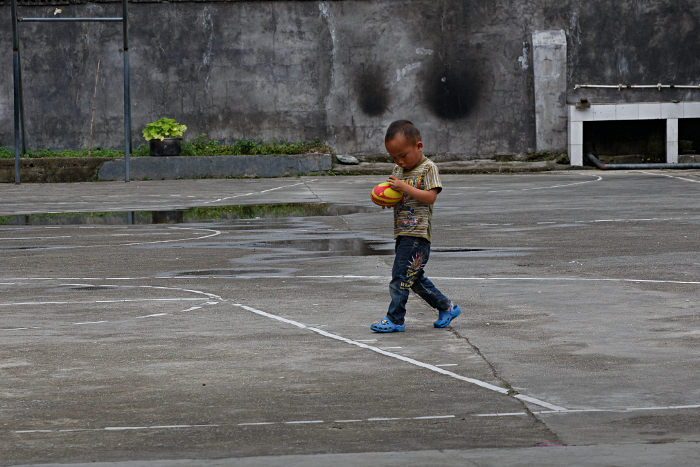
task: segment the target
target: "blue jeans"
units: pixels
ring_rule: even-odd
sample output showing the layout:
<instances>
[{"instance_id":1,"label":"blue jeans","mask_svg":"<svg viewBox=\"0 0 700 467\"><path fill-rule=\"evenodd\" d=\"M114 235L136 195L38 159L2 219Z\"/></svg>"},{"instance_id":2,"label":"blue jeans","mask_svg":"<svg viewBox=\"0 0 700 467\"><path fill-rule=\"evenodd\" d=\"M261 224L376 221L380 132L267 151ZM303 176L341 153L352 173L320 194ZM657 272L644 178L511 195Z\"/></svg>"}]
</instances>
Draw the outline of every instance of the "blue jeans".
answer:
<instances>
[{"instance_id":1,"label":"blue jeans","mask_svg":"<svg viewBox=\"0 0 700 467\"><path fill-rule=\"evenodd\" d=\"M390 285L391 302L386 316L396 325L403 325L406 312L405 306L409 295L409 290L413 290L417 294L432 307L440 311L449 309L451 303L449 299L442 294L424 274L424 267L429 258L430 248L430 242L422 237L400 236L396 238L395 251L395 259L392 270L392 279Z\"/></svg>"}]
</instances>

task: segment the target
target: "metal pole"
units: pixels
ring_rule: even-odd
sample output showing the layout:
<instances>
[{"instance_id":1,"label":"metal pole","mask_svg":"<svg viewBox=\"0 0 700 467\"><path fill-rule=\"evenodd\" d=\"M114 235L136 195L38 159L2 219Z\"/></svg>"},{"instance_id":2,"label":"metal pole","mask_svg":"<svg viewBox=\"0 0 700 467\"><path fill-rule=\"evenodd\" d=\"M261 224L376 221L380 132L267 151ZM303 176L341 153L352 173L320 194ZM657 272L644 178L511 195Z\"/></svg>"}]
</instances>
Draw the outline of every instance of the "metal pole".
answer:
<instances>
[{"instance_id":1,"label":"metal pole","mask_svg":"<svg viewBox=\"0 0 700 467\"><path fill-rule=\"evenodd\" d=\"M26 141L25 118L24 113L23 90L22 84L21 61L21 56L19 46L17 51L18 69L19 96L21 137L21 155L27 155Z\"/></svg>"},{"instance_id":2,"label":"metal pole","mask_svg":"<svg viewBox=\"0 0 700 467\"><path fill-rule=\"evenodd\" d=\"M20 110L19 99L20 95L19 90L19 44L17 26L17 0L12 0L11 6L11 10L13 33L13 58L14 102L14 138L15 160L15 183L20 185Z\"/></svg>"},{"instance_id":3,"label":"metal pole","mask_svg":"<svg viewBox=\"0 0 700 467\"><path fill-rule=\"evenodd\" d=\"M18 18L18 22L121 22L123 18L92 18L87 17L83 18Z\"/></svg>"},{"instance_id":4,"label":"metal pole","mask_svg":"<svg viewBox=\"0 0 700 467\"><path fill-rule=\"evenodd\" d=\"M128 21L127 0L122 0L123 11L122 16L123 20L124 62L124 114L125 136L125 182L130 182L130 163L131 141L131 123L130 100L130 71L128 39Z\"/></svg>"},{"instance_id":5,"label":"metal pole","mask_svg":"<svg viewBox=\"0 0 700 467\"><path fill-rule=\"evenodd\" d=\"M20 122L19 99L19 72L18 74L19 65L18 52L14 50L13 54L14 76L14 138L15 160L15 184L20 185Z\"/></svg>"},{"instance_id":6,"label":"metal pole","mask_svg":"<svg viewBox=\"0 0 700 467\"><path fill-rule=\"evenodd\" d=\"M27 153L26 148L26 137L24 113L22 83L21 64L21 60L19 44L19 33L17 24L20 19L17 15L17 7L16 0L14 0L12 12L13 32L13 52L16 52L17 56L17 61L18 77L17 79L19 107L19 114L21 134L21 155L25 155Z\"/></svg>"}]
</instances>

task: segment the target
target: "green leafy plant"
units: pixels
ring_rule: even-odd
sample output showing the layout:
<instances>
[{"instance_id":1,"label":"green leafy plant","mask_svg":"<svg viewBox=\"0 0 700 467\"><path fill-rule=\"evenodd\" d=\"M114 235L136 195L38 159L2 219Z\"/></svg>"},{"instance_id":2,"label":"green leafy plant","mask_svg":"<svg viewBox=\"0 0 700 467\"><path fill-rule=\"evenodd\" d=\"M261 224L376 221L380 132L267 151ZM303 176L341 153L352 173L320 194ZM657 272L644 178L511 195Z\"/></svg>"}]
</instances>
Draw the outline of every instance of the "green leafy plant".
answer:
<instances>
[{"instance_id":1,"label":"green leafy plant","mask_svg":"<svg viewBox=\"0 0 700 467\"><path fill-rule=\"evenodd\" d=\"M286 155L316 153L329 154L334 152L332 148L318 138L308 141L289 142L282 140L265 141L259 140L236 139L232 144L221 143L217 140L209 139L206 134L201 134L192 141L183 141L181 156L225 156L248 155ZM79 150L52 150L48 148L30 148L27 154L21 157L30 158L87 157L89 149L85 148ZM117 149L103 149L99 147L92 147L92 157L102 157L115 158L124 157L124 151ZM150 152L149 145L145 143L132 149L130 157L142 157L149 156ZM7 159L14 158L14 150L0 146L0 159Z\"/></svg>"},{"instance_id":2,"label":"green leafy plant","mask_svg":"<svg viewBox=\"0 0 700 467\"><path fill-rule=\"evenodd\" d=\"M187 128L187 126L176 123L174 119L162 118L159 121L147 124L142 133L144 137L147 141L154 139L164 140L166 138L177 138L183 135Z\"/></svg>"}]
</instances>

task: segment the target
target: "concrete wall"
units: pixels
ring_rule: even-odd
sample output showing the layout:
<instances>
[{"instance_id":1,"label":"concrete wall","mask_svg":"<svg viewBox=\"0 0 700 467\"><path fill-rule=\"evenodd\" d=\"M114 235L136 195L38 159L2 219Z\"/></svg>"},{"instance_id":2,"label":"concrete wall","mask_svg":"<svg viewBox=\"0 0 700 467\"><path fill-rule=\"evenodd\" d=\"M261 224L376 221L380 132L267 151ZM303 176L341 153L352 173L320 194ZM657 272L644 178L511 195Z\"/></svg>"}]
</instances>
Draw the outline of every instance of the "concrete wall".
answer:
<instances>
[{"instance_id":1,"label":"concrete wall","mask_svg":"<svg viewBox=\"0 0 700 467\"><path fill-rule=\"evenodd\" d=\"M584 89L574 91L574 84L671 84L700 84L700 62L696 58L700 53L700 2L693 0L624 0L612 2L605 0L570 0L571 8L568 25L569 52L568 73L569 90L568 95L569 102L576 102L583 96L591 102L647 102L679 100L684 101L700 101L700 90L628 90L624 91Z\"/></svg>"},{"instance_id":2,"label":"concrete wall","mask_svg":"<svg viewBox=\"0 0 700 467\"><path fill-rule=\"evenodd\" d=\"M466 157L487 156L499 152L521 153L537 149L531 36L537 30L566 30L568 42L567 99L571 102L584 95L591 100L659 100L677 98L700 100L700 92L590 92L572 91L575 83L659 82L699 82L700 62L695 62L700 4L692 0L656 1L509 0L341 0L335 1L301 1L139 2L130 4L133 132L135 145L142 142L140 131L146 123L167 115L188 126L187 139L203 132L220 141L244 138L325 139L341 153L383 153L383 134L390 121L408 117L420 126L428 153L453 153ZM123 125L121 30L118 24L25 24L20 25L28 141L34 147L71 148L87 146L97 60L102 60L95 123L94 145L121 148ZM12 147L12 65L10 11L7 0L0 11L0 144ZM62 16L120 16L121 3L104 2L62 5ZM20 6L20 16L52 16L56 6Z\"/></svg>"},{"instance_id":3,"label":"concrete wall","mask_svg":"<svg viewBox=\"0 0 700 467\"><path fill-rule=\"evenodd\" d=\"M567 143L568 110L566 100L567 85L566 76L567 52L567 41L564 29L556 31L536 31L532 33L536 126L536 146L538 151L561 151L565 150Z\"/></svg>"}]
</instances>

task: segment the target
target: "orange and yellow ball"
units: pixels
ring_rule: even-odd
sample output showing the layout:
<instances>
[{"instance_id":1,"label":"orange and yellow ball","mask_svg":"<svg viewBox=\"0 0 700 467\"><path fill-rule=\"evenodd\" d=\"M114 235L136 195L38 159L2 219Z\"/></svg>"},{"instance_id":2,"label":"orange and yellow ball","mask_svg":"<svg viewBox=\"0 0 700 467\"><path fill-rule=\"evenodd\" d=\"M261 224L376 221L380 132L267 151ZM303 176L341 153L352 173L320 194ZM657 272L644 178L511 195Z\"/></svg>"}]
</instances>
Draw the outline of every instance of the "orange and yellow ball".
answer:
<instances>
[{"instance_id":1,"label":"orange and yellow ball","mask_svg":"<svg viewBox=\"0 0 700 467\"><path fill-rule=\"evenodd\" d=\"M398 203L402 199L403 193L392 189L389 183L385 182L378 185L374 187L371 193L371 198L374 203L380 206L392 206Z\"/></svg>"}]
</instances>

